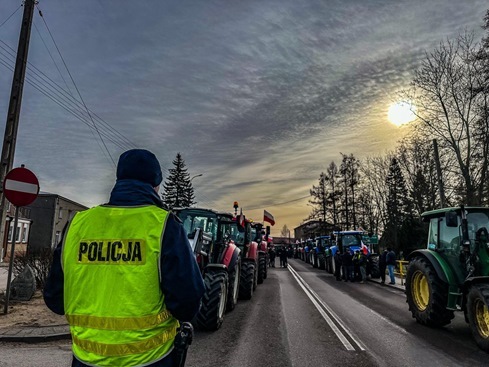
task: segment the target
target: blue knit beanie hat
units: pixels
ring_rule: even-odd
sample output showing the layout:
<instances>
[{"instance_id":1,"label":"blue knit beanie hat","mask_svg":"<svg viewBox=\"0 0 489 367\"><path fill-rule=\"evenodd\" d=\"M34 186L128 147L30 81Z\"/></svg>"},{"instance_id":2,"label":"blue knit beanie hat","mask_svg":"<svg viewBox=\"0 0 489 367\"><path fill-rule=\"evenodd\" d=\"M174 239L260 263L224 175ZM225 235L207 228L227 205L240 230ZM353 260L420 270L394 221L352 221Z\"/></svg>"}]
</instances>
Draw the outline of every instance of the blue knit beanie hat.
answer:
<instances>
[{"instance_id":1,"label":"blue knit beanie hat","mask_svg":"<svg viewBox=\"0 0 489 367\"><path fill-rule=\"evenodd\" d=\"M153 187L158 186L162 181L162 171L159 162L154 154L147 150L141 149L133 149L125 152L120 156L117 167L117 172L116 174L117 180L132 179L148 183Z\"/></svg>"}]
</instances>

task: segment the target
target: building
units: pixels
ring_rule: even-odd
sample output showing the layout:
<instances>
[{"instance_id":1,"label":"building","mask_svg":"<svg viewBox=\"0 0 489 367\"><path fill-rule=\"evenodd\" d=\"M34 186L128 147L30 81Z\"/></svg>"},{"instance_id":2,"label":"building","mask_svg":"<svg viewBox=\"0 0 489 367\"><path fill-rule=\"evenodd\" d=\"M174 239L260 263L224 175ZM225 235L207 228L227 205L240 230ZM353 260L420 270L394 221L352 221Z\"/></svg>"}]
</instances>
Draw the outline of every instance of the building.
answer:
<instances>
[{"instance_id":1,"label":"building","mask_svg":"<svg viewBox=\"0 0 489 367\"><path fill-rule=\"evenodd\" d=\"M305 222L304 222L298 227L294 228L294 237L299 240L305 240L309 238L314 238L321 235L327 235L331 233L333 229L333 225L331 223L325 222L321 220L310 220Z\"/></svg>"},{"instance_id":2,"label":"building","mask_svg":"<svg viewBox=\"0 0 489 367\"><path fill-rule=\"evenodd\" d=\"M30 209L25 207L19 207L19 212L15 237L16 237L16 244L15 251L26 251L30 231L30 227L32 222L30 218ZM16 207L9 202L8 201L7 206L5 228L5 237L2 242L2 246L0 248L0 262L3 262L9 255L12 244L12 240L14 223Z\"/></svg>"},{"instance_id":3,"label":"building","mask_svg":"<svg viewBox=\"0 0 489 367\"><path fill-rule=\"evenodd\" d=\"M54 249L60 241L63 229L67 223L78 212L89 208L59 195L45 192L41 192L33 203L25 208L30 209L30 218L31 220L30 235L28 243L28 251L35 254L47 248Z\"/></svg>"},{"instance_id":4,"label":"building","mask_svg":"<svg viewBox=\"0 0 489 367\"><path fill-rule=\"evenodd\" d=\"M274 236L273 239L273 244L276 245L285 245L287 246L291 244L295 244L295 238L285 237L278 237Z\"/></svg>"}]
</instances>

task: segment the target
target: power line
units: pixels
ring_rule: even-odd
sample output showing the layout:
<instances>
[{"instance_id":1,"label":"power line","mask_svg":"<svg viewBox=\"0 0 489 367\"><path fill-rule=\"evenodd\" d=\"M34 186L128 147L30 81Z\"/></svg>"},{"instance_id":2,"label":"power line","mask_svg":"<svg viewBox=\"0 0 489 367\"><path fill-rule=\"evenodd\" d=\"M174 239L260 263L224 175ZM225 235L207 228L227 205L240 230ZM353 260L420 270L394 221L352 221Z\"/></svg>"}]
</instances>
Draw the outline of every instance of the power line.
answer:
<instances>
[{"instance_id":1,"label":"power line","mask_svg":"<svg viewBox=\"0 0 489 367\"><path fill-rule=\"evenodd\" d=\"M80 99L83 104L98 135L110 159L115 168L116 164L109 151L102 136L99 131L90 113L80 92L73 78L71 73L68 68L66 63L54 38L46 22L41 10L38 5L36 5L38 9L41 18L54 44L57 51L74 86L77 92Z\"/></svg>"},{"instance_id":2,"label":"power line","mask_svg":"<svg viewBox=\"0 0 489 367\"><path fill-rule=\"evenodd\" d=\"M34 22L34 26L35 28L37 33L45 47L58 72L64 83L70 95L73 96L69 87L62 73L52 55L52 54L49 49L36 24Z\"/></svg>"},{"instance_id":3,"label":"power line","mask_svg":"<svg viewBox=\"0 0 489 367\"><path fill-rule=\"evenodd\" d=\"M6 23L7 23L10 18L23 6L21 5L19 5L19 6L5 21L0 24L0 28L1 27Z\"/></svg>"},{"instance_id":4,"label":"power line","mask_svg":"<svg viewBox=\"0 0 489 367\"><path fill-rule=\"evenodd\" d=\"M37 90L60 106L68 112L87 125L88 127L93 128L93 127L86 119L84 115L80 115L80 111L74 110L73 106L68 104L66 100L60 100L59 96L54 96L50 91L45 89L45 84L44 86L40 83L32 79L29 74L26 78L26 82L32 86ZM110 141L114 144L123 149L127 148L107 133L103 131L102 134ZM6 61L1 59L2 63L7 69L12 71L13 67ZM6 57L0 50L0 56ZM63 98L63 96L60 97Z\"/></svg>"},{"instance_id":5,"label":"power line","mask_svg":"<svg viewBox=\"0 0 489 367\"><path fill-rule=\"evenodd\" d=\"M57 83L34 65L28 61L28 70L29 72L28 77L33 77L39 80L39 83L56 94L56 97L61 99L68 105L74 109L78 110L81 115L75 115L92 129L93 127L87 121L85 118L85 112L82 107L83 105ZM124 146L136 147L136 145L126 137L115 129L108 123L95 113L90 110L93 116L99 120L108 132L104 134L107 136L112 135L112 142L116 139L120 141L119 147ZM4 44L9 49L7 49L0 44L0 56L2 53L2 48L4 51L3 55L8 59L8 56L14 60L8 60L13 63L14 63L15 55L15 51L7 44L0 39L0 43ZM74 114L73 110L68 112ZM6 57L5 53L9 54ZM9 69L12 70L13 66Z\"/></svg>"}]
</instances>

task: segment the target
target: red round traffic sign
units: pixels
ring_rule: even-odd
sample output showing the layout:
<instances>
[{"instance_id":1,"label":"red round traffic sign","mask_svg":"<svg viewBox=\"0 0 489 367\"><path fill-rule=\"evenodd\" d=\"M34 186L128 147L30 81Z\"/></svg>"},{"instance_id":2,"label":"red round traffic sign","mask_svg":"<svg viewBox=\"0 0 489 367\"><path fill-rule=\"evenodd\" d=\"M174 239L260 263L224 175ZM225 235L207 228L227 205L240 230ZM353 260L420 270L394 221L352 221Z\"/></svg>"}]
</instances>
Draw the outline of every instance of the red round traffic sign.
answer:
<instances>
[{"instance_id":1,"label":"red round traffic sign","mask_svg":"<svg viewBox=\"0 0 489 367\"><path fill-rule=\"evenodd\" d=\"M15 168L8 172L3 183L3 188L5 196L10 202L16 206L25 206L30 204L37 198L39 191L39 182L36 176L29 170L23 167Z\"/></svg>"}]
</instances>

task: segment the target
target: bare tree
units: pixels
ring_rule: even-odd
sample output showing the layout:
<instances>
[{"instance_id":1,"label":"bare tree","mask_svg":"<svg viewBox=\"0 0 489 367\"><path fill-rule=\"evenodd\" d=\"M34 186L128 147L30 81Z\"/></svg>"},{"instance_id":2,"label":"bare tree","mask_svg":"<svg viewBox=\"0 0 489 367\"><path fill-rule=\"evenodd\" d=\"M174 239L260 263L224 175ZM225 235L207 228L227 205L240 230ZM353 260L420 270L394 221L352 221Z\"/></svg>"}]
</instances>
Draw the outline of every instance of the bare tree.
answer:
<instances>
[{"instance_id":1,"label":"bare tree","mask_svg":"<svg viewBox=\"0 0 489 367\"><path fill-rule=\"evenodd\" d=\"M290 237L290 231L287 225L286 224L282 227L281 232L281 237Z\"/></svg>"},{"instance_id":2,"label":"bare tree","mask_svg":"<svg viewBox=\"0 0 489 367\"><path fill-rule=\"evenodd\" d=\"M416 108L414 112L420 121L420 127L426 135L436 138L440 147L440 154L448 154L451 162L452 171L447 172L446 185L456 192L466 204L473 205L481 204L482 198L482 186L486 180L488 162L487 151L487 131L483 137L480 133L480 106L484 105L485 93L480 91L481 75L480 65L474 56L478 49L472 33L461 34L455 41L448 40L441 43L437 49L427 55L421 66L416 72L411 89L401 95L415 104Z\"/></svg>"},{"instance_id":3,"label":"bare tree","mask_svg":"<svg viewBox=\"0 0 489 367\"><path fill-rule=\"evenodd\" d=\"M425 211L434 209L439 206L439 200L436 171L434 159L432 143L430 139L414 132L400 141L396 153L399 165L401 167L414 207L414 211L418 216ZM448 172L450 169L450 163L446 158L443 162L442 172Z\"/></svg>"},{"instance_id":4,"label":"bare tree","mask_svg":"<svg viewBox=\"0 0 489 367\"><path fill-rule=\"evenodd\" d=\"M365 185L372 201L372 215L374 216L375 226L381 233L386 226L387 220L387 204L388 189L386 183L386 178L389 172L389 166L392 155L388 153L386 156L370 157L364 160L360 168L363 180L363 185Z\"/></svg>"},{"instance_id":5,"label":"bare tree","mask_svg":"<svg viewBox=\"0 0 489 367\"><path fill-rule=\"evenodd\" d=\"M319 181L318 186L314 186L310 191L311 198L309 201L313 206L313 213L315 214L315 218L318 219L322 222L322 226L324 227L326 223L326 219L328 206L327 199L327 191L324 171L320 173ZM321 231L325 230L321 227Z\"/></svg>"},{"instance_id":6,"label":"bare tree","mask_svg":"<svg viewBox=\"0 0 489 367\"><path fill-rule=\"evenodd\" d=\"M325 178L326 183L328 186L327 191L328 189L328 204L331 208L331 217L333 224L333 229L336 230L338 223L337 202L338 198L341 193L339 190L339 171L336 164L333 160L328 167L326 171Z\"/></svg>"}]
</instances>

